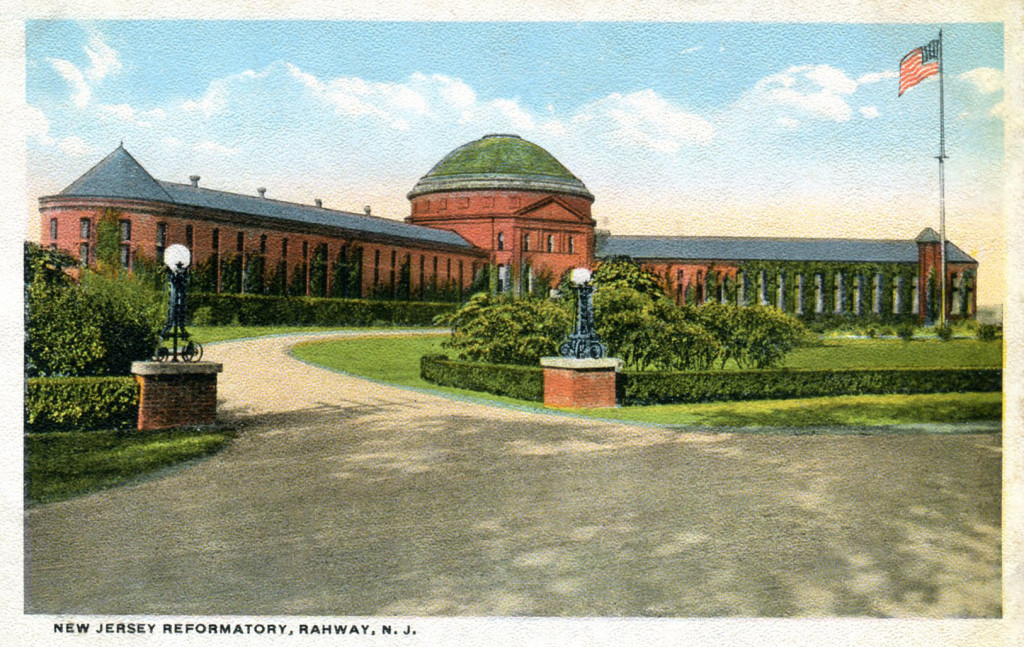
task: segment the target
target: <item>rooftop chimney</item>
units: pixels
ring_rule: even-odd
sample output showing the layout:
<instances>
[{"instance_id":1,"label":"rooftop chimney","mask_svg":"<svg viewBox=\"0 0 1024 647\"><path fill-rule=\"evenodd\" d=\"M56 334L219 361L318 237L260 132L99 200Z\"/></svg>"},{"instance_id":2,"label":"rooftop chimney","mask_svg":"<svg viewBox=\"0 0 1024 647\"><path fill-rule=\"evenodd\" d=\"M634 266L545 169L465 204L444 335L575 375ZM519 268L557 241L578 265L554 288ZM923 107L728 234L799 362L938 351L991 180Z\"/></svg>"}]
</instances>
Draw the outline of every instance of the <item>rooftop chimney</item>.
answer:
<instances>
[{"instance_id":1,"label":"rooftop chimney","mask_svg":"<svg viewBox=\"0 0 1024 647\"><path fill-rule=\"evenodd\" d=\"M366 216L371 216L371 207L370 205L366 205L365 207L364 205L364 212Z\"/></svg>"},{"instance_id":2,"label":"rooftop chimney","mask_svg":"<svg viewBox=\"0 0 1024 647\"><path fill-rule=\"evenodd\" d=\"M315 205L318 207L322 207L322 200L318 198L316 199L315 200Z\"/></svg>"},{"instance_id":3,"label":"rooftop chimney","mask_svg":"<svg viewBox=\"0 0 1024 647\"><path fill-rule=\"evenodd\" d=\"M261 198L265 198L266 188L264 187L260 187L256 189Z\"/></svg>"},{"instance_id":4,"label":"rooftop chimney","mask_svg":"<svg viewBox=\"0 0 1024 647\"><path fill-rule=\"evenodd\" d=\"M198 187L198 183L201 178L199 175L191 175L189 178L190 182L193 187Z\"/></svg>"}]
</instances>

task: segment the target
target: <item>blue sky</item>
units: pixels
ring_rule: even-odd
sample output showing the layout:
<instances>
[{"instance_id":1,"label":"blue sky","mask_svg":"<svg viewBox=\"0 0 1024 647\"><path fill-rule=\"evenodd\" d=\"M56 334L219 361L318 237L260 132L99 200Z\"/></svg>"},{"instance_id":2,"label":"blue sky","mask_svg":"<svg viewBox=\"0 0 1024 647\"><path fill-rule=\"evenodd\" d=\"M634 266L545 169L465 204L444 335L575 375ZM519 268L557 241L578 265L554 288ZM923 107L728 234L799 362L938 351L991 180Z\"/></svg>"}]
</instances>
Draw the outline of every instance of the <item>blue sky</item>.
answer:
<instances>
[{"instance_id":1,"label":"blue sky","mask_svg":"<svg viewBox=\"0 0 1024 647\"><path fill-rule=\"evenodd\" d=\"M490 132L513 132L546 147L596 194L595 218L618 233L912 237L925 226L938 227L938 82L932 77L897 99L897 66L902 55L944 32L949 237L982 262L982 300L1000 302L1004 250L1002 217L1004 96L1002 25L988 23L928 25L709 23L436 23L334 22L32 21L26 25L29 197L58 192L121 142L156 178L181 181L200 173L204 186L247 193L266 185L268 196L359 211L369 203L377 214L400 218L408 214L405 192L448 150Z\"/></svg>"}]
</instances>

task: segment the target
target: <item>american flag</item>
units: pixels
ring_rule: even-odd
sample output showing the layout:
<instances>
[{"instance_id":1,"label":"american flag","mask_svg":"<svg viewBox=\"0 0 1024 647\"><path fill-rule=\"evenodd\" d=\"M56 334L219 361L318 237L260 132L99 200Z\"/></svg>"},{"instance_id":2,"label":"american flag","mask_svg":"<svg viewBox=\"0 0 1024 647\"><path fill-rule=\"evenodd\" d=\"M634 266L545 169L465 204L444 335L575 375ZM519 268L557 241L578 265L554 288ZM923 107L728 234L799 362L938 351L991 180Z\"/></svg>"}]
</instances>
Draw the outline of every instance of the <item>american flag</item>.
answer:
<instances>
[{"instance_id":1,"label":"american flag","mask_svg":"<svg viewBox=\"0 0 1024 647\"><path fill-rule=\"evenodd\" d=\"M931 40L927 45L914 49L904 56L900 63L900 75L899 96L912 87L927 77L937 74L939 70L940 48L940 40Z\"/></svg>"}]
</instances>

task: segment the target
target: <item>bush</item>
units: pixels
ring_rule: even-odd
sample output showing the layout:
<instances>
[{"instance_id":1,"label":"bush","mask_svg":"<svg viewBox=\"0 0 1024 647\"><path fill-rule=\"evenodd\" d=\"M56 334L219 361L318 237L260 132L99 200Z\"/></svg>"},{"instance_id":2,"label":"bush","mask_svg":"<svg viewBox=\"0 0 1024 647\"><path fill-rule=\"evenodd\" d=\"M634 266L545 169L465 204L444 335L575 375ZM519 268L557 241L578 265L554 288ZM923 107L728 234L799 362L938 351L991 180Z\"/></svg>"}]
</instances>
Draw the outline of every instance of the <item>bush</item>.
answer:
<instances>
[{"instance_id":1,"label":"bush","mask_svg":"<svg viewBox=\"0 0 1024 647\"><path fill-rule=\"evenodd\" d=\"M947 324L943 326L937 326L936 331L938 338L943 341L949 341L952 337L953 331L950 325Z\"/></svg>"},{"instance_id":2,"label":"bush","mask_svg":"<svg viewBox=\"0 0 1024 647\"><path fill-rule=\"evenodd\" d=\"M137 422L139 399L139 388L133 377L63 377L59 378L32 378L27 381L25 404L25 425L28 432L84 431L106 429L133 428Z\"/></svg>"},{"instance_id":3,"label":"bush","mask_svg":"<svg viewBox=\"0 0 1024 647\"><path fill-rule=\"evenodd\" d=\"M711 334L703 328L686 321L682 310L664 297L655 298L627 287L615 287L603 287L595 292L595 314L598 336L607 346L609 355L622 359L626 365L640 370L655 367L671 370L708 369L720 353L720 345Z\"/></svg>"},{"instance_id":4,"label":"bush","mask_svg":"<svg viewBox=\"0 0 1024 647\"><path fill-rule=\"evenodd\" d=\"M106 276L82 269L80 282L73 281L64 271L63 261L52 253L28 244L25 257L26 271L25 304L26 309L25 342L26 373L31 377L40 376L127 375L131 362L151 357L158 341L158 331L162 319L161 296L147 283L135 277L115 273Z\"/></svg>"},{"instance_id":5,"label":"bush","mask_svg":"<svg viewBox=\"0 0 1024 647\"><path fill-rule=\"evenodd\" d=\"M913 338L914 334L914 328L909 325L905 324L897 327L896 331L896 335L901 339L905 341L909 341Z\"/></svg>"},{"instance_id":6,"label":"bush","mask_svg":"<svg viewBox=\"0 0 1024 647\"><path fill-rule=\"evenodd\" d=\"M188 296L194 325L230 325L236 322L241 325L300 325L345 326L396 325L431 326L436 316L452 313L455 306L449 303L440 303L397 301L375 301L363 299L349 299L227 294L195 293Z\"/></svg>"},{"instance_id":7,"label":"bush","mask_svg":"<svg viewBox=\"0 0 1024 647\"><path fill-rule=\"evenodd\" d=\"M536 365L542 356L556 355L560 344L568 337L571 321L567 308L551 301L532 299L518 299L481 293L474 296L452 316L438 320L452 325L453 331L451 337L443 345L455 351L459 359L496 364Z\"/></svg>"},{"instance_id":8,"label":"bush","mask_svg":"<svg viewBox=\"0 0 1024 647\"><path fill-rule=\"evenodd\" d=\"M805 329L799 321L774 308L767 306L739 306L732 304L709 303L702 306L686 308L686 315L697 322L713 336L722 349L720 357L722 368L730 358L741 367L769 368L777 365L804 339Z\"/></svg>"},{"instance_id":9,"label":"bush","mask_svg":"<svg viewBox=\"0 0 1024 647\"><path fill-rule=\"evenodd\" d=\"M978 340L983 341L991 341L996 339L1001 336L1002 330L1001 326L994 324L980 324L977 326L976 335Z\"/></svg>"},{"instance_id":10,"label":"bush","mask_svg":"<svg viewBox=\"0 0 1024 647\"><path fill-rule=\"evenodd\" d=\"M624 372L620 374L623 405L633 405L821 397L847 395L937 393L956 392L999 392L1002 385L1002 369L951 368L947 369L855 369L833 370L789 370L706 372Z\"/></svg>"},{"instance_id":11,"label":"bush","mask_svg":"<svg viewBox=\"0 0 1024 647\"><path fill-rule=\"evenodd\" d=\"M507 365L488 364L449 360L445 355L429 355L421 357L421 379L440 385L486 392L529 401L543 401L543 369L538 366L534 367Z\"/></svg>"}]
</instances>

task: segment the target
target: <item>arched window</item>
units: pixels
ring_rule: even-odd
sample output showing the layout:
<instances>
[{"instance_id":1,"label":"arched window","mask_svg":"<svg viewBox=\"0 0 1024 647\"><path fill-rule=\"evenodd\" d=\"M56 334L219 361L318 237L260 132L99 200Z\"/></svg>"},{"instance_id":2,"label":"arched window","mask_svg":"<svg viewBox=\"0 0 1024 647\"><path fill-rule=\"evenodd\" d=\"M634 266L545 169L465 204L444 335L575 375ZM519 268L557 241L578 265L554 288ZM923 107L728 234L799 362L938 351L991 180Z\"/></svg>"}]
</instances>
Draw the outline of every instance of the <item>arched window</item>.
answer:
<instances>
[{"instance_id":1,"label":"arched window","mask_svg":"<svg viewBox=\"0 0 1024 647\"><path fill-rule=\"evenodd\" d=\"M500 232L499 231L497 238L497 250L504 250L504 234Z\"/></svg>"},{"instance_id":2,"label":"arched window","mask_svg":"<svg viewBox=\"0 0 1024 647\"><path fill-rule=\"evenodd\" d=\"M530 236L529 232L524 234L523 243L523 247L524 251L530 251Z\"/></svg>"},{"instance_id":3,"label":"arched window","mask_svg":"<svg viewBox=\"0 0 1024 647\"><path fill-rule=\"evenodd\" d=\"M554 243L554 236L549 234L547 237L547 252L554 252L555 248Z\"/></svg>"},{"instance_id":4,"label":"arched window","mask_svg":"<svg viewBox=\"0 0 1024 647\"><path fill-rule=\"evenodd\" d=\"M569 236L568 239L568 252L571 254L575 253L574 252L574 240L573 236Z\"/></svg>"}]
</instances>

